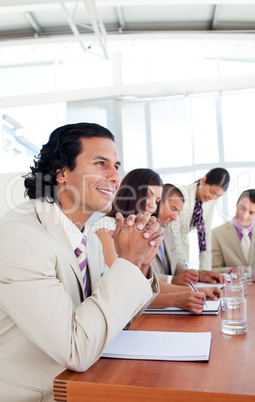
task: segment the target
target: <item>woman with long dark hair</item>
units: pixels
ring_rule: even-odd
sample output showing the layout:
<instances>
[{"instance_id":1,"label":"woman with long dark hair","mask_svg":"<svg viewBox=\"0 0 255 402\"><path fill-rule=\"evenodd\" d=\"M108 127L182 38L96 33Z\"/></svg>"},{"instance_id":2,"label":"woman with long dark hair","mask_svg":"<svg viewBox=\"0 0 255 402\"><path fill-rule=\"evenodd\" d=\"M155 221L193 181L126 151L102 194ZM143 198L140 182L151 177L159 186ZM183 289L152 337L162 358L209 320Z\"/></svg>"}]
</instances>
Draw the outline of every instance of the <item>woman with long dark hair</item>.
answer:
<instances>
[{"instance_id":1,"label":"woman with long dark hair","mask_svg":"<svg viewBox=\"0 0 255 402\"><path fill-rule=\"evenodd\" d=\"M162 182L158 174L150 169L135 169L127 174L122 181L113 202L112 210L96 222L91 229L97 234L102 244L104 256L106 264L110 267L118 256L114 246L114 242L109 233L116 228L116 213L120 212L125 217L131 214L146 213L152 214L157 210L158 204L161 198L162 188ZM151 305L156 308L160 308L169 306L178 307L188 310L196 314L200 314L207 296L207 297L215 300L220 293L218 287L208 288L200 288L200 292L196 293L184 286L173 285L160 281L160 293L156 298ZM157 247L152 253L149 260L144 265L144 271L148 270L148 266L157 253Z\"/></svg>"}]
</instances>

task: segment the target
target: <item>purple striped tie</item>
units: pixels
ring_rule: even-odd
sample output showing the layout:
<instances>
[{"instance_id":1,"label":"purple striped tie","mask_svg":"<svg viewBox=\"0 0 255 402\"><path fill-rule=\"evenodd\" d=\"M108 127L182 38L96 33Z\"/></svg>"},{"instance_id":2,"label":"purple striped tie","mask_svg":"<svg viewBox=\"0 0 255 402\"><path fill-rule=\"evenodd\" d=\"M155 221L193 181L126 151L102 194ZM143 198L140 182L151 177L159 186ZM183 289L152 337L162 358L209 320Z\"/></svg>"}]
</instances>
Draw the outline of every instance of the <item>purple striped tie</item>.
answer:
<instances>
[{"instance_id":1,"label":"purple striped tie","mask_svg":"<svg viewBox=\"0 0 255 402\"><path fill-rule=\"evenodd\" d=\"M83 287L85 298L86 296L87 291L86 274L87 259L86 256L86 239L83 237L81 242L79 246L75 249L75 254L77 258L81 273L83 282Z\"/></svg>"}]
</instances>

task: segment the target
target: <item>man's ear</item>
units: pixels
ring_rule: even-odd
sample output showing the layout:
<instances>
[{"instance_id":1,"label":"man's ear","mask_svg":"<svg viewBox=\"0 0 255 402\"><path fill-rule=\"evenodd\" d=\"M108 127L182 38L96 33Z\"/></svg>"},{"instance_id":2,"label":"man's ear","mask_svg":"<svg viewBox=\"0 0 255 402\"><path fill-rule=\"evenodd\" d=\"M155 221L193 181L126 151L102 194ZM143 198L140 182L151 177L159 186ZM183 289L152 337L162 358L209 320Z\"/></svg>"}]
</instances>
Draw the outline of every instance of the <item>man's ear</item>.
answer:
<instances>
[{"instance_id":1,"label":"man's ear","mask_svg":"<svg viewBox=\"0 0 255 402\"><path fill-rule=\"evenodd\" d=\"M202 187L205 183L207 178L205 175L204 177L200 179L200 184Z\"/></svg>"},{"instance_id":2,"label":"man's ear","mask_svg":"<svg viewBox=\"0 0 255 402\"><path fill-rule=\"evenodd\" d=\"M66 169L65 167L61 169L57 169L56 172L56 182L59 183L64 183L66 180Z\"/></svg>"}]
</instances>

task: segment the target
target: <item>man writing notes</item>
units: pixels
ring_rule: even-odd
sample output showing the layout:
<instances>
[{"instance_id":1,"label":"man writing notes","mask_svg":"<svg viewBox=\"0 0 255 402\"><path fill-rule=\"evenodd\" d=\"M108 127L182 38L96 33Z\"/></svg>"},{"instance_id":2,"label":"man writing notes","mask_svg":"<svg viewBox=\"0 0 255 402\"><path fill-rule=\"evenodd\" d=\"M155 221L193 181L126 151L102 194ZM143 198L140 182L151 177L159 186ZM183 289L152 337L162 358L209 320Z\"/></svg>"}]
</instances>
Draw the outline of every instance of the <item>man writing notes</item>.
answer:
<instances>
[{"instance_id":1,"label":"man writing notes","mask_svg":"<svg viewBox=\"0 0 255 402\"><path fill-rule=\"evenodd\" d=\"M255 231L254 227L255 223L255 189L248 189L239 196L236 207L236 213L234 219L220 226L213 229L212 234L212 270L219 272L227 272L236 271L237 266L253 266L254 262L255 236Z\"/></svg>"},{"instance_id":2,"label":"man writing notes","mask_svg":"<svg viewBox=\"0 0 255 402\"><path fill-rule=\"evenodd\" d=\"M178 261L174 237L170 228L170 223L176 220L178 215L181 211L185 200L183 195L179 188L171 184L164 184L162 194L157 213L158 220L163 228L163 235L164 239L162 243L160 243L157 254L151 263L161 280L170 283L178 285L188 285L190 281L196 283L197 281L208 282L214 284L218 282L223 283L225 280L223 276L211 271L204 271L188 270L184 263Z\"/></svg>"},{"instance_id":3,"label":"man writing notes","mask_svg":"<svg viewBox=\"0 0 255 402\"><path fill-rule=\"evenodd\" d=\"M158 291L158 282L151 269L147 272L142 272L143 263L162 239L161 232L156 219L147 214L128 217L124 223L122 215L118 213L116 230L112 233L119 256L110 269L105 266L100 242L94 233L86 233L86 222L95 211L105 212L109 210L115 192L119 186L120 179L118 171L119 161L113 135L106 129L96 124L78 123L64 126L53 131L48 142L44 146L25 180L25 186L30 200L2 218L0 224L0 379L1 400L5 402L53 402L53 378L66 368L76 371L84 371L100 357L106 346L139 311L150 303Z\"/></svg>"}]
</instances>

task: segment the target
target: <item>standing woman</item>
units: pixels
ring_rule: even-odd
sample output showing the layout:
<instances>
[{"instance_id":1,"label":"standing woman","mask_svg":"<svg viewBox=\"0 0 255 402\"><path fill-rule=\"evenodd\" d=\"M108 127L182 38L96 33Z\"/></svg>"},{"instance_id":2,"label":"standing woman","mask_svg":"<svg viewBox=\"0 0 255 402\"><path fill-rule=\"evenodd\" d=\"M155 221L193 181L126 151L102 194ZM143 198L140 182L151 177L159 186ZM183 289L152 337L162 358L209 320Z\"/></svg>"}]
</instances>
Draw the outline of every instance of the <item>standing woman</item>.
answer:
<instances>
[{"instance_id":1,"label":"standing woman","mask_svg":"<svg viewBox=\"0 0 255 402\"><path fill-rule=\"evenodd\" d=\"M199 270L211 270L212 265L211 258L211 226L214 209L215 209L216 201L228 188L230 180L230 176L227 170L223 168L214 168L207 173L203 178L189 185L181 187L185 200L183 208L176 221L171 223L171 229L174 236L176 247L178 261L183 262L189 261L189 232L196 228L197 230L199 249Z\"/></svg>"}]
</instances>

